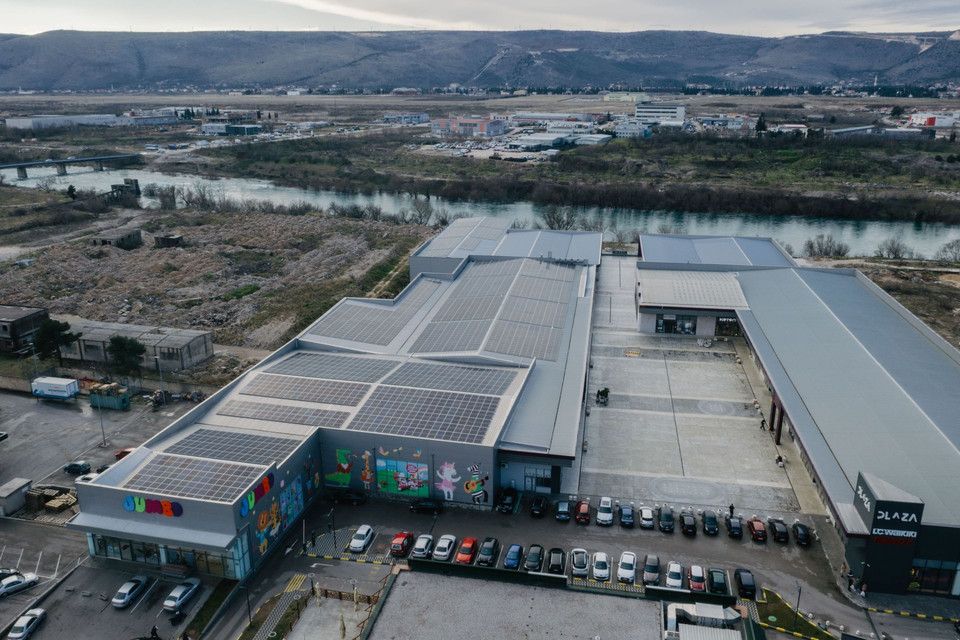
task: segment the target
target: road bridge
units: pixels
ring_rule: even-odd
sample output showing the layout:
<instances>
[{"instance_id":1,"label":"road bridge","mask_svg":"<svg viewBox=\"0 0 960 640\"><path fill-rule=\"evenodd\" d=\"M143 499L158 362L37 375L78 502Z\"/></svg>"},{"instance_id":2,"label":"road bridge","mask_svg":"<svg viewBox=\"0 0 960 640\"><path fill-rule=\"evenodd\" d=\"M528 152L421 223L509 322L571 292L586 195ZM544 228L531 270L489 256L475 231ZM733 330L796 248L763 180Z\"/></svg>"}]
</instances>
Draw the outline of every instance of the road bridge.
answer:
<instances>
[{"instance_id":1,"label":"road bridge","mask_svg":"<svg viewBox=\"0 0 960 640\"><path fill-rule=\"evenodd\" d=\"M49 159L42 161L30 161L14 163L0 164L0 170L16 168L18 179L27 179L27 169L30 167L47 166L56 166L58 175L67 175L67 164L77 164L82 163L93 164L95 171L104 171L103 162L108 161L121 160L139 158L141 154L135 153L133 154L121 154L83 157L72 157L64 159Z\"/></svg>"}]
</instances>

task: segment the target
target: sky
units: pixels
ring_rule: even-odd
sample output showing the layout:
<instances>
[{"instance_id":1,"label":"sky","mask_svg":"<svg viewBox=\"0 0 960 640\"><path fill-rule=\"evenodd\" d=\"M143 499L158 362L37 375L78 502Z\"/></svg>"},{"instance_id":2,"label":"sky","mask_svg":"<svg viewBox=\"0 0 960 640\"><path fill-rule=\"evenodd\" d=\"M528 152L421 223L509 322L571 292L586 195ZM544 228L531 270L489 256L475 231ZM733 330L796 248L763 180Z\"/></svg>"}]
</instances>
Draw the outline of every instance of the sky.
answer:
<instances>
[{"instance_id":1,"label":"sky","mask_svg":"<svg viewBox=\"0 0 960 640\"><path fill-rule=\"evenodd\" d=\"M818 33L831 30L883 32L950 31L960 29L960 0L804 0L737 0L719 3L715 0L596 0L586 3L581 0L315 0L31 0L0 0L0 33L32 34L59 29L98 31L296 30L343 31L433 29L478 30L551 29L609 31L676 30L704 30L741 35L778 36Z\"/></svg>"}]
</instances>

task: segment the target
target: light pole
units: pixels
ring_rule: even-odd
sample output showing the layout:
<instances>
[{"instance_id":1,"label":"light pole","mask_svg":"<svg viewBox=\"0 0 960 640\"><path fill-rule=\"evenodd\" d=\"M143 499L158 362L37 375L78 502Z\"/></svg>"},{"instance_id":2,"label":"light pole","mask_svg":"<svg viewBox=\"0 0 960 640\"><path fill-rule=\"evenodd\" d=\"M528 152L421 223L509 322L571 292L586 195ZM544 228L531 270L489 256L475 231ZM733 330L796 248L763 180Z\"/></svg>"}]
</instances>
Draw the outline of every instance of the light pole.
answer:
<instances>
[{"instance_id":1,"label":"light pole","mask_svg":"<svg viewBox=\"0 0 960 640\"><path fill-rule=\"evenodd\" d=\"M241 585L240 588L243 589L246 597L246 601L248 613L248 623L252 623L252 615L250 602L249 597L249 593L248 586Z\"/></svg>"},{"instance_id":2,"label":"light pole","mask_svg":"<svg viewBox=\"0 0 960 640\"><path fill-rule=\"evenodd\" d=\"M37 378L39 377L38 362L36 353L35 348L35 344L32 340L30 343L33 358L35 366L35 375Z\"/></svg>"},{"instance_id":3,"label":"light pole","mask_svg":"<svg viewBox=\"0 0 960 640\"><path fill-rule=\"evenodd\" d=\"M98 412L100 421L101 432L102 438L101 447L106 447L105 433L103 420L102 415L102 393L98 388L96 391Z\"/></svg>"},{"instance_id":4,"label":"light pole","mask_svg":"<svg viewBox=\"0 0 960 640\"><path fill-rule=\"evenodd\" d=\"M156 364L160 379L161 390L162 398L162 402L163 406L166 406L166 402L164 386L162 376L162 369L160 365L158 356L154 356Z\"/></svg>"},{"instance_id":5,"label":"light pole","mask_svg":"<svg viewBox=\"0 0 960 640\"><path fill-rule=\"evenodd\" d=\"M334 544L335 549L338 549L334 515L334 507L331 507L330 511L325 516L330 518L330 523L328 523L328 527L333 534Z\"/></svg>"},{"instance_id":6,"label":"light pole","mask_svg":"<svg viewBox=\"0 0 960 640\"><path fill-rule=\"evenodd\" d=\"M797 603L795 611L795 618L793 628L794 632L796 632L796 628L798 623L799 611L800 599L802 591L802 587L801 583L797 580L798 594Z\"/></svg>"}]
</instances>

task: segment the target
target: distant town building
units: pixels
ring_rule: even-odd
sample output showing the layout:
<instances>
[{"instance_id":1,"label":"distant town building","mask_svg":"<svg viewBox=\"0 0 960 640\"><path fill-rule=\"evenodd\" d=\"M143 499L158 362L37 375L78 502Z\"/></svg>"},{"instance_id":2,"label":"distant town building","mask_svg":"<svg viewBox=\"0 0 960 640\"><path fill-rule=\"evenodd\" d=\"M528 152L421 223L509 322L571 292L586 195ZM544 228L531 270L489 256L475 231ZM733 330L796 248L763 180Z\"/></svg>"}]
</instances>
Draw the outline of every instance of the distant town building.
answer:
<instances>
[{"instance_id":1,"label":"distant town building","mask_svg":"<svg viewBox=\"0 0 960 640\"><path fill-rule=\"evenodd\" d=\"M390 93L397 96L402 95L419 95L421 92L421 90L417 88L400 87L394 88Z\"/></svg>"},{"instance_id":2,"label":"distant town building","mask_svg":"<svg viewBox=\"0 0 960 640\"><path fill-rule=\"evenodd\" d=\"M504 122L499 120L492 120L488 118L474 117L456 117L435 119L430 121L431 133L438 136L451 135L466 137L491 137L503 135L505 131Z\"/></svg>"},{"instance_id":3,"label":"distant town building","mask_svg":"<svg viewBox=\"0 0 960 640\"><path fill-rule=\"evenodd\" d=\"M213 122L201 125L201 134L206 135L246 136L255 135L259 135L263 129L260 125L246 124L230 124Z\"/></svg>"},{"instance_id":4,"label":"distant town building","mask_svg":"<svg viewBox=\"0 0 960 640\"><path fill-rule=\"evenodd\" d=\"M651 134L651 127L648 125L635 120L619 122L614 128L614 134L616 138L632 138L649 137Z\"/></svg>"},{"instance_id":5,"label":"distant town building","mask_svg":"<svg viewBox=\"0 0 960 640\"><path fill-rule=\"evenodd\" d=\"M580 113L561 113L539 112L518 112L509 119L517 124L534 124L553 121L592 122L594 118L592 114Z\"/></svg>"},{"instance_id":6,"label":"distant town building","mask_svg":"<svg viewBox=\"0 0 960 640\"><path fill-rule=\"evenodd\" d=\"M737 114L724 114L726 115L706 116L702 116L698 119L705 129L716 130L738 131L753 130L757 119Z\"/></svg>"},{"instance_id":7,"label":"distant town building","mask_svg":"<svg viewBox=\"0 0 960 640\"><path fill-rule=\"evenodd\" d=\"M69 346L60 348L64 359L79 360L90 363L106 363L110 339L116 335L135 339L147 348L141 359L143 366L156 367L156 356L163 371L174 371L192 367L213 357L214 353L211 333L207 331L169 328L118 323L83 321L71 322L70 330L81 334L80 338Z\"/></svg>"},{"instance_id":8,"label":"distant town building","mask_svg":"<svg viewBox=\"0 0 960 640\"><path fill-rule=\"evenodd\" d=\"M911 115L909 122L911 126L927 127L939 129L946 128L953 128L956 123L956 116L952 114L936 113L917 113Z\"/></svg>"},{"instance_id":9,"label":"distant town building","mask_svg":"<svg viewBox=\"0 0 960 640\"><path fill-rule=\"evenodd\" d=\"M575 145L582 146L586 146L604 144L613 139L613 136L606 134L587 134L585 135L574 135L570 137L570 141Z\"/></svg>"},{"instance_id":10,"label":"distant town building","mask_svg":"<svg viewBox=\"0 0 960 640\"><path fill-rule=\"evenodd\" d=\"M649 98L645 92L611 92L603 95L603 102L632 102L637 103L644 102L648 102Z\"/></svg>"},{"instance_id":11,"label":"distant town building","mask_svg":"<svg viewBox=\"0 0 960 640\"><path fill-rule=\"evenodd\" d=\"M0 305L0 352L10 353L28 349L34 338L34 334L42 322L50 317L46 309L4 305Z\"/></svg>"},{"instance_id":12,"label":"distant town building","mask_svg":"<svg viewBox=\"0 0 960 640\"><path fill-rule=\"evenodd\" d=\"M872 125L860 126L843 128L828 130L825 132L827 136L838 138L851 137L868 135L876 135L880 133L879 127Z\"/></svg>"},{"instance_id":13,"label":"distant town building","mask_svg":"<svg viewBox=\"0 0 960 640\"><path fill-rule=\"evenodd\" d=\"M780 124L773 127L772 131L779 133L792 133L804 136L806 136L809 130L807 126L803 124Z\"/></svg>"},{"instance_id":14,"label":"distant town building","mask_svg":"<svg viewBox=\"0 0 960 640\"><path fill-rule=\"evenodd\" d=\"M86 114L84 115L38 115L26 117L18 117L6 118L6 127L14 129L40 129L56 127L85 126L112 126L116 124L117 115L111 114Z\"/></svg>"},{"instance_id":15,"label":"distant town building","mask_svg":"<svg viewBox=\"0 0 960 640\"><path fill-rule=\"evenodd\" d=\"M552 121L547 124L546 133L575 134L588 134L595 132L595 127L592 123L577 121Z\"/></svg>"},{"instance_id":16,"label":"distant town building","mask_svg":"<svg viewBox=\"0 0 960 640\"><path fill-rule=\"evenodd\" d=\"M686 105L677 103L638 103L635 108L635 116L638 121L643 124L667 126L681 126L686 116Z\"/></svg>"},{"instance_id":17,"label":"distant town building","mask_svg":"<svg viewBox=\"0 0 960 640\"><path fill-rule=\"evenodd\" d=\"M388 113L384 115L384 121L389 124L405 125L403 126L421 124L430 122L430 116L426 113Z\"/></svg>"}]
</instances>

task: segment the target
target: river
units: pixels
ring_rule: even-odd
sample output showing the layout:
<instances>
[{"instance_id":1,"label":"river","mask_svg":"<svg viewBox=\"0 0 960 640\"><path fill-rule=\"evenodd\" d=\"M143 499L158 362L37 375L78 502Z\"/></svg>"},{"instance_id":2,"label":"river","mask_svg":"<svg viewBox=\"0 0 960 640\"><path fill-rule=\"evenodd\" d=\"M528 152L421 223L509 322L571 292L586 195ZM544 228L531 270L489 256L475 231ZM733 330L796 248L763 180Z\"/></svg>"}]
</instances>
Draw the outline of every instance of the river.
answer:
<instances>
[{"instance_id":1,"label":"river","mask_svg":"<svg viewBox=\"0 0 960 640\"><path fill-rule=\"evenodd\" d=\"M850 246L851 255L871 255L882 240L896 236L921 255L931 257L944 243L960 237L960 225L881 221L855 221L802 217L779 217L743 214L714 214L592 208L582 210L585 216L602 218L606 226L615 223L619 229L655 232L664 224L677 232L696 235L729 235L773 237L792 246L799 253L805 240L819 234L828 234ZM124 178L138 179L142 187L148 184L184 186L203 185L231 199L270 201L277 204L289 204L305 201L321 209L333 204L375 204L389 214L410 206L410 197L390 194L342 194L331 191L317 191L278 186L262 180L235 178L212 179L188 175L172 175L139 169L96 172L84 168L74 169L71 165L71 174L57 177L55 167L29 168L29 179L17 180L15 170L2 170L6 183L34 188L49 181L51 188L66 189L71 183L78 189L109 190L111 184L122 183ZM461 216L490 216L507 218L533 225L539 207L528 202L501 203L446 201L435 198L433 204ZM144 206L157 206L148 198L144 198Z\"/></svg>"}]
</instances>

